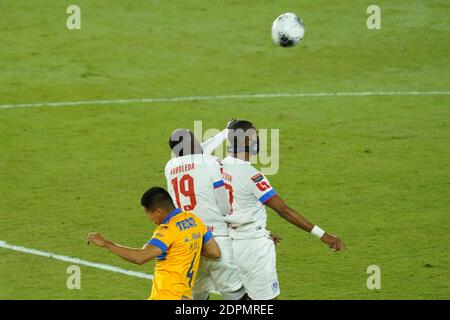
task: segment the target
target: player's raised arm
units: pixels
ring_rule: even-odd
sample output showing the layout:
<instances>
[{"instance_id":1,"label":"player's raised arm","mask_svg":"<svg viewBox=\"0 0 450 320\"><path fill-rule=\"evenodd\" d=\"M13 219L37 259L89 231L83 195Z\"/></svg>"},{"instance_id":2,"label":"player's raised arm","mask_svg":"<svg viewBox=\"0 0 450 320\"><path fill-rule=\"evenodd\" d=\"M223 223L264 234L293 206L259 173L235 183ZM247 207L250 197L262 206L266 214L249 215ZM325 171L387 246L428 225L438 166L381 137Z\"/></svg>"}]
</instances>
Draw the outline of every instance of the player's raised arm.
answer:
<instances>
[{"instance_id":1,"label":"player's raised arm","mask_svg":"<svg viewBox=\"0 0 450 320\"><path fill-rule=\"evenodd\" d=\"M226 140L227 136L228 129L225 129L221 131L221 132L201 143L201 146L203 150L203 154L212 154L214 150L218 147Z\"/></svg>"},{"instance_id":2,"label":"player's raised arm","mask_svg":"<svg viewBox=\"0 0 450 320\"><path fill-rule=\"evenodd\" d=\"M343 242L339 238L327 233L317 226L308 221L307 219L295 210L289 207L282 199L279 195L273 195L265 204L276 212L284 219L296 226L309 233L311 233L317 236L325 243L331 248L336 251L343 249Z\"/></svg>"},{"instance_id":3,"label":"player's raised arm","mask_svg":"<svg viewBox=\"0 0 450 320\"><path fill-rule=\"evenodd\" d=\"M217 147L218 147L227 139L228 135L228 129L229 125L236 120L232 118L228 121L227 126L227 128L221 131L221 132L214 136L201 143L201 146L203 150L203 154L212 154Z\"/></svg>"},{"instance_id":4,"label":"player's raised arm","mask_svg":"<svg viewBox=\"0 0 450 320\"><path fill-rule=\"evenodd\" d=\"M118 256L130 262L141 265L158 256L162 254L162 250L158 247L153 245L147 244L142 248L132 248L123 246L104 239L98 232L88 233L87 242L88 244L93 243L98 246L105 248L109 250Z\"/></svg>"}]
</instances>

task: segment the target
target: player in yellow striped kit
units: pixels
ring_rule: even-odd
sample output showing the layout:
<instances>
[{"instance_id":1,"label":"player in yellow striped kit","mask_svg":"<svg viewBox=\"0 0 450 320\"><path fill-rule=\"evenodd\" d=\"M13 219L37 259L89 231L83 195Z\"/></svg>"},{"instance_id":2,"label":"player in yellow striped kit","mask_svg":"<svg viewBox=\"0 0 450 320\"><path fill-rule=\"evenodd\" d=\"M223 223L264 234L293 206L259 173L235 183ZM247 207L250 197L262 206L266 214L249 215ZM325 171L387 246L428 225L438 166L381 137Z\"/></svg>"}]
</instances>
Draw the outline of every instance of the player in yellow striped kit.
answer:
<instances>
[{"instance_id":1,"label":"player in yellow striped kit","mask_svg":"<svg viewBox=\"0 0 450 320\"><path fill-rule=\"evenodd\" d=\"M212 258L220 258L220 250L212 235L200 219L192 213L174 207L173 202L167 191L159 187L155 187L148 190L141 198L141 204L144 208L148 218L158 225L152 237L143 248L131 248L116 244L103 238L99 233L90 233L87 240L94 243L98 246L106 248L117 255L128 261L138 264L143 264L156 257L154 277L151 295L149 299L156 300L179 300L192 298L192 289L194 285L201 255Z\"/></svg>"}]
</instances>

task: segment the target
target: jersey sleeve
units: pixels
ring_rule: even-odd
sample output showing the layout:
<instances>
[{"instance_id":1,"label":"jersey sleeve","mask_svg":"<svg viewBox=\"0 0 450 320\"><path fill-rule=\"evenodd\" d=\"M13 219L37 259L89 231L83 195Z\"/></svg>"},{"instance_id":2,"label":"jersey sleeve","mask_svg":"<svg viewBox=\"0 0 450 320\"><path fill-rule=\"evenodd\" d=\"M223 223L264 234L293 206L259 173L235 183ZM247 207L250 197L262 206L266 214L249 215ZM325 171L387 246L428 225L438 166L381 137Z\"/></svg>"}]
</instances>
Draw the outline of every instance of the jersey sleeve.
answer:
<instances>
[{"instance_id":1,"label":"jersey sleeve","mask_svg":"<svg viewBox=\"0 0 450 320\"><path fill-rule=\"evenodd\" d=\"M248 184L251 190L254 195L262 204L266 203L277 194L275 190L271 185L268 179L261 173L257 169L251 168L248 172Z\"/></svg>"},{"instance_id":2,"label":"jersey sleeve","mask_svg":"<svg viewBox=\"0 0 450 320\"><path fill-rule=\"evenodd\" d=\"M203 142L201 145L204 154L212 154L217 147L218 147L227 139L228 129L224 129L223 131Z\"/></svg>"},{"instance_id":3,"label":"jersey sleeve","mask_svg":"<svg viewBox=\"0 0 450 320\"><path fill-rule=\"evenodd\" d=\"M174 240L174 232L172 231L170 226L166 225L161 225L159 226L158 226L154 233L152 237L147 243L155 246L161 249L162 253L164 254L173 242Z\"/></svg>"},{"instance_id":4,"label":"jersey sleeve","mask_svg":"<svg viewBox=\"0 0 450 320\"><path fill-rule=\"evenodd\" d=\"M224 216L229 214L231 210L231 207L229 199L228 192L225 187L225 184L223 178L223 168L222 164L218 158L214 157L212 162L208 167L210 171L211 180L217 205Z\"/></svg>"},{"instance_id":5,"label":"jersey sleeve","mask_svg":"<svg viewBox=\"0 0 450 320\"><path fill-rule=\"evenodd\" d=\"M208 228L204 225L202 226L203 230L203 235L202 242L203 244L209 241L213 236L212 232L208 230Z\"/></svg>"}]
</instances>

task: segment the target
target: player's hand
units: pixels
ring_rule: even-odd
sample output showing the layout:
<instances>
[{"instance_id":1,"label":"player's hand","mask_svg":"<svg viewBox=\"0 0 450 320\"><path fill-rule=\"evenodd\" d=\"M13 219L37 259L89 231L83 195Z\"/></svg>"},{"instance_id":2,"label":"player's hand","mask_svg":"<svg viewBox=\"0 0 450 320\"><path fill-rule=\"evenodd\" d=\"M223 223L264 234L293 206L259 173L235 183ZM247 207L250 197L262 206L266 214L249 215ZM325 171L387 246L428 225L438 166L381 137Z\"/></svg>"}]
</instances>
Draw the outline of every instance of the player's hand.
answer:
<instances>
[{"instance_id":1,"label":"player's hand","mask_svg":"<svg viewBox=\"0 0 450 320\"><path fill-rule=\"evenodd\" d=\"M96 232L91 232L93 233L89 233L87 237L87 242L88 246L91 242L93 243L99 247L105 247L105 246L107 242L100 233Z\"/></svg>"},{"instance_id":2,"label":"player's hand","mask_svg":"<svg viewBox=\"0 0 450 320\"><path fill-rule=\"evenodd\" d=\"M276 246L278 246L280 243L282 239L282 238L272 233L270 233L269 237L270 237Z\"/></svg>"},{"instance_id":3,"label":"player's hand","mask_svg":"<svg viewBox=\"0 0 450 320\"><path fill-rule=\"evenodd\" d=\"M340 251L344 249L344 242L339 238L334 236L327 233L326 233L322 236L321 240L325 243L334 251Z\"/></svg>"},{"instance_id":4,"label":"player's hand","mask_svg":"<svg viewBox=\"0 0 450 320\"><path fill-rule=\"evenodd\" d=\"M234 118L230 118L227 123L227 124L226 128L230 128L228 127L234 122L238 120Z\"/></svg>"}]
</instances>

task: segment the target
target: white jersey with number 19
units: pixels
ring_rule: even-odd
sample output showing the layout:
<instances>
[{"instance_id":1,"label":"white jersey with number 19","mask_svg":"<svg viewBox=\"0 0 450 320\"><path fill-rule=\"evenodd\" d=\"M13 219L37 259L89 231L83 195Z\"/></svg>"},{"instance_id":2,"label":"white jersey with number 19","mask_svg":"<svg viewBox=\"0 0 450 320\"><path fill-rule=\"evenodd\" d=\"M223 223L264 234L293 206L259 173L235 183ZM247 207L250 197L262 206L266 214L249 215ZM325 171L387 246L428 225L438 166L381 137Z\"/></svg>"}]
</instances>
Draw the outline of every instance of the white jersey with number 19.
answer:
<instances>
[{"instance_id":1,"label":"white jersey with number 19","mask_svg":"<svg viewBox=\"0 0 450 320\"><path fill-rule=\"evenodd\" d=\"M203 154L194 154L174 158L168 161L165 167L165 173L168 191L175 203L175 206L183 210L192 212L199 217L208 228L212 232L214 236L228 236L228 228L224 218L230 211L230 205L228 197L228 193L225 188L222 173L222 165L219 159L214 156Z\"/></svg>"},{"instance_id":2,"label":"white jersey with number 19","mask_svg":"<svg viewBox=\"0 0 450 320\"><path fill-rule=\"evenodd\" d=\"M206 299L212 290L218 290L225 299L240 299L245 293L233 253L231 242L228 231L228 227L224 217L229 214L231 208L227 190L224 183L222 173L222 165L217 157L204 154L193 154L170 159L165 168L168 190L176 206L184 210L190 211L200 218L212 233L221 250L221 259L214 259L202 258L193 292L193 299Z\"/></svg>"}]
</instances>

